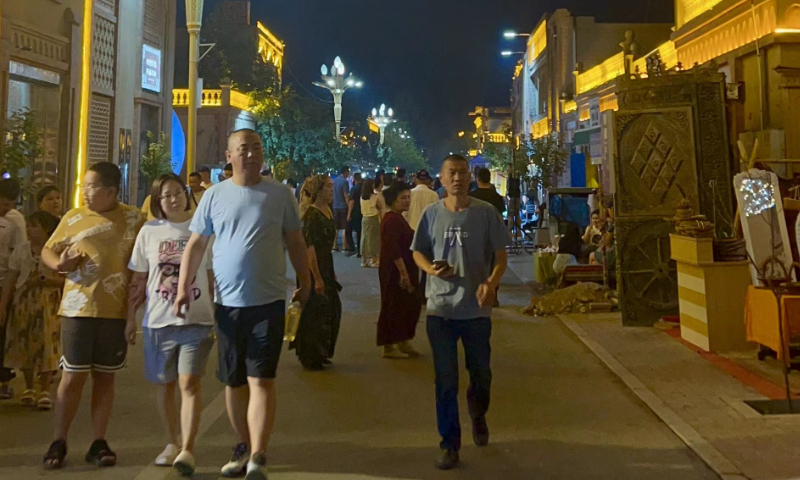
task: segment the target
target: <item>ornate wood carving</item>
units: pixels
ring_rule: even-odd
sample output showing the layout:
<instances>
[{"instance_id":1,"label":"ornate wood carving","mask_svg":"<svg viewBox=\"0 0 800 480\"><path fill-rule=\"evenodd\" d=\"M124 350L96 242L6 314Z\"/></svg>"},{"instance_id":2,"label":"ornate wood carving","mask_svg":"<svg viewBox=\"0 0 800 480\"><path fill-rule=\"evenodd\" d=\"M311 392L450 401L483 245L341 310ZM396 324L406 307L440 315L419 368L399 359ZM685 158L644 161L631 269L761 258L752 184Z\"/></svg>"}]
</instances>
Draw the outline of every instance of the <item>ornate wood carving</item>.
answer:
<instances>
[{"instance_id":1,"label":"ornate wood carving","mask_svg":"<svg viewBox=\"0 0 800 480\"><path fill-rule=\"evenodd\" d=\"M663 219L672 216L679 202L686 197L694 210L705 215L716 224L717 237L723 237L730 232L734 211L730 156L725 115L723 77L712 67L644 79L623 79L618 84L619 111L615 115L617 150L615 162L617 188L616 192L618 267L621 305L624 325L650 325L662 316L677 313L677 282L669 253L669 236L673 227Z\"/></svg>"}]
</instances>

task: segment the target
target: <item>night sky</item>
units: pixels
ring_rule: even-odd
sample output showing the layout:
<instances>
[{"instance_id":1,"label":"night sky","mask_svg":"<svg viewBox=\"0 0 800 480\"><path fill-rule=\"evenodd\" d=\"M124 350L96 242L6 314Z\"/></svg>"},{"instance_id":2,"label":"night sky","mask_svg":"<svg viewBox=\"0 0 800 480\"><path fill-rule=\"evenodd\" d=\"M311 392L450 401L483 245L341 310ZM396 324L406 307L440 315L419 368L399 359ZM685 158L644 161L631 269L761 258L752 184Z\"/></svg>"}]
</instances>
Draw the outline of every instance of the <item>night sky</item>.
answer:
<instances>
[{"instance_id":1,"label":"night sky","mask_svg":"<svg viewBox=\"0 0 800 480\"><path fill-rule=\"evenodd\" d=\"M503 58L498 54L502 49L524 50L525 38L508 42L501 37L506 28L530 33L544 13L559 8L568 8L574 15L595 15L599 21L628 22L673 22L673 0L324 0L251 0L251 21L260 20L287 44L286 51L284 81L325 101L330 101L330 93L310 84L319 78L319 67L323 62L330 65L336 55L340 55L347 69L365 82L364 89L346 93L344 104L344 121L363 121L372 108L384 102L396 110L398 118L411 122L411 133L433 156L440 154L444 140L469 127L471 120L467 115L476 105L493 106L508 106L515 58ZM206 0L206 15L221 0ZM184 22L182 1L178 0L180 25Z\"/></svg>"}]
</instances>

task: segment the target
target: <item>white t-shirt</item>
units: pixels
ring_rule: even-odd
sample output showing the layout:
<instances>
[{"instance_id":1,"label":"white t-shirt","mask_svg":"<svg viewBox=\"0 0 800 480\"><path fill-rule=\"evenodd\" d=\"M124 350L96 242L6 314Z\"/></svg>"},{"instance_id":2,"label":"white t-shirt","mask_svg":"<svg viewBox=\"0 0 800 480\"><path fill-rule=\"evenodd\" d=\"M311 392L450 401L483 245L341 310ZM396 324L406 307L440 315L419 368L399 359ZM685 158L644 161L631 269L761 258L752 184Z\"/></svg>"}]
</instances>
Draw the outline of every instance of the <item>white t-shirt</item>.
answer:
<instances>
[{"instance_id":1,"label":"white t-shirt","mask_svg":"<svg viewBox=\"0 0 800 480\"><path fill-rule=\"evenodd\" d=\"M382 193L373 193L369 200L364 200L363 197L360 201L362 212L362 216L367 217L371 217L378 216L381 210L385 208L383 197Z\"/></svg>"},{"instance_id":2,"label":"white t-shirt","mask_svg":"<svg viewBox=\"0 0 800 480\"><path fill-rule=\"evenodd\" d=\"M182 319L174 315L173 308L177 294L180 266L184 250L191 235L189 228L191 221L178 224L156 219L145 224L140 231L136 240L129 265L130 270L141 273L148 273L146 292L147 299L143 321L143 327L155 329L170 326L195 325L214 325L213 297L210 292L206 271L212 269L210 247L204 257L191 290L192 302L186 319Z\"/></svg>"},{"instance_id":3,"label":"white t-shirt","mask_svg":"<svg viewBox=\"0 0 800 480\"><path fill-rule=\"evenodd\" d=\"M411 201L409 211L403 213L404 219L405 217L412 229L416 231L421 217L427 207L439 201L439 197L437 193L424 185L419 185L411 190Z\"/></svg>"},{"instance_id":4,"label":"white t-shirt","mask_svg":"<svg viewBox=\"0 0 800 480\"><path fill-rule=\"evenodd\" d=\"M15 249L24 246L27 240L26 229L24 219L21 214L15 210L11 210L6 216L0 218L0 282L5 282L9 269L9 260L12 253ZM2 283L0 283L0 288L2 288Z\"/></svg>"}]
</instances>

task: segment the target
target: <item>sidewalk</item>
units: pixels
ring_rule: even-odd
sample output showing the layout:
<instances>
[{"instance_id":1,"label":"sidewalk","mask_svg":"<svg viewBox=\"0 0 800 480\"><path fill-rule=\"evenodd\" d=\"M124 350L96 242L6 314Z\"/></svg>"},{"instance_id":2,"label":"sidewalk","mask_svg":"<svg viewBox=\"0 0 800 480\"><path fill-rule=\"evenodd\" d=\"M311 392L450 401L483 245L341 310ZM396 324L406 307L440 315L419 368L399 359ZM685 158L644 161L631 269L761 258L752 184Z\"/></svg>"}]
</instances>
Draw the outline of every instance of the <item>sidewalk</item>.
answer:
<instances>
[{"instance_id":1,"label":"sidewalk","mask_svg":"<svg viewBox=\"0 0 800 480\"><path fill-rule=\"evenodd\" d=\"M762 416L745 404L744 400L761 400L774 397L780 390L771 385L771 389L754 382L749 386L736 379L718 363L699 354L665 332L655 328L622 327L619 314L600 314L596 315L563 315L558 318L577 336L680 437L724 479L780 480L800 478L800 415Z\"/></svg>"},{"instance_id":2,"label":"sidewalk","mask_svg":"<svg viewBox=\"0 0 800 480\"><path fill-rule=\"evenodd\" d=\"M718 474L725 480L800 480L800 415L762 416L743 402L750 400L780 399L783 393L782 380L777 362L762 363L755 359L755 351L723 357L698 352L681 342L675 331L668 332L655 328L622 327L619 313L606 314L575 314L558 316L562 323L570 330L664 422ZM533 287L533 267L530 255L509 256L509 268L525 283ZM797 395L800 375L792 373L793 392ZM800 398L795 404L800 410Z\"/></svg>"}]
</instances>

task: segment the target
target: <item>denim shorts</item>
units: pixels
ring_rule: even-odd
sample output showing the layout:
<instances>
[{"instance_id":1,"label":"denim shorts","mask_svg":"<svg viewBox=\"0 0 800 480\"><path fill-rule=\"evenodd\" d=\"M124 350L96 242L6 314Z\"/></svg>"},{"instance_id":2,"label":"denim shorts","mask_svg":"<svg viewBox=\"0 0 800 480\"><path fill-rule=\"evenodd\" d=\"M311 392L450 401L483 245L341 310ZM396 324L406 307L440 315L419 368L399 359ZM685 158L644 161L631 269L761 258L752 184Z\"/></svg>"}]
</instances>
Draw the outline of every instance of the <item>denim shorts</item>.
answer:
<instances>
[{"instance_id":1,"label":"denim shorts","mask_svg":"<svg viewBox=\"0 0 800 480\"><path fill-rule=\"evenodd\" d=\"M204 375L208 358L214 343L213 326L191 325L185 326L168 326L155 329L143 328L143 334L145 369L145 376L147 381L160 384L173 382L177 380L179 375L190 375L200 377Z\"/></svg>"}]
</instances>

